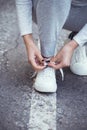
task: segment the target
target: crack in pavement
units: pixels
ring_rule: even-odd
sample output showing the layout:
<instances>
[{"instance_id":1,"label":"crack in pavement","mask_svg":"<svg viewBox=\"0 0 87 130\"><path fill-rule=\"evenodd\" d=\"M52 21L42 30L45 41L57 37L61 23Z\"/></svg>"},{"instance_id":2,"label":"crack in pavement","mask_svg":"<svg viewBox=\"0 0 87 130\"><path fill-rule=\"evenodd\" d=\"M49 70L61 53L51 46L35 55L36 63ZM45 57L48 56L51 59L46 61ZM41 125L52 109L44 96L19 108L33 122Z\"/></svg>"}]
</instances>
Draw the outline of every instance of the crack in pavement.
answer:
<instances>
[{"instance_id":1,"label":"crack in pavement","mask_svg":"<svg viewBox=\"0 0 87 130\"><path fill-rule=\"evenodd\" d=\"M7 57L8 52L18 48L19 42L18 43L19 35L18 33L18 37L13 41L17 44L15 46L7 50L3 53L3 60L4 64L3 62L4 68L7 72L8 70L8 65L9 59Z\"/></svg>"}]
</instances>

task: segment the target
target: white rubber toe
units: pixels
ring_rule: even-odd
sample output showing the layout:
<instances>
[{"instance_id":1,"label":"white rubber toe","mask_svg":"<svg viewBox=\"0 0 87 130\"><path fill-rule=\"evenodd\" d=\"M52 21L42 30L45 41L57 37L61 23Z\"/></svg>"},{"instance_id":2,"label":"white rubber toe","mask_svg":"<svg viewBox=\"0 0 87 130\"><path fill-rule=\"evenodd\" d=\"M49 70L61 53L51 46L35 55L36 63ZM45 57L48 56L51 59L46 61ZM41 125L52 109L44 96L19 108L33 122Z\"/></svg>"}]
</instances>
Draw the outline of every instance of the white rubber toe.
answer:
<instances>
[{"instance_id":1,"label":"white rubber toe","mask_svg":"<svg viewBox=\"0 0 87 130\"><path fill-rule=\"evenodd\" d=\"M33 86L37 91L42 92L56 92L57 88L56 80L55 76L55 72L53 68L47 67L49 68L47 68L43 70L38 73L34 84Z\"/></svg>"},{"instance_id":2,"label":"white rubber toe","mask_svg":"<svg viewBox=\"0 0 87 130\"><path fill-rule=\"evenodd\" d=\"M36 88L34 89L40 92L51 93L52 93L56 92L57 88L56 86L53 86L53 88L49 86L49 88L47 88L41 85L36 85L36 84L32 87ZM41 86L41 87L40 88L40 86Z\"/></svg>"}]
</instances>

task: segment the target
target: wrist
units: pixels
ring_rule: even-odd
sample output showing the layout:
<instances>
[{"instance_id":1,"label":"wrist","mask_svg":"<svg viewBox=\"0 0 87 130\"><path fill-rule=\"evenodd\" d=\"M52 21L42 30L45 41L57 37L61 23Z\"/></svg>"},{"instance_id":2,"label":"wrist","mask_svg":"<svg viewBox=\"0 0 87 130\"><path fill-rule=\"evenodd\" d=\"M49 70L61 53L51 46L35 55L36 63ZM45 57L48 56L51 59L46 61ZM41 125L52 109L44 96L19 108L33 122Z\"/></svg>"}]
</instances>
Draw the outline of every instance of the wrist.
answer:
<instances>
[{"instance_id":1,"label":"wrist","mask_svg":"<svg viewBox=\"0 0 87 130\"><path fill-rule=\"evenodd\" d=\"M32 34L26 34L28 35L24 35L23 38L25 45L29 46L34 43Z\"/></svg>"},{"instance_id":2,"label":"wrist","mask_svg":"<svg viewBox=\"0 0 87 130\"><path fill-rule=\"evenodd\" d=\"M77 48L78 47L78 43L74 40L70 41L68 44L71 48L73 50Z\"/></svg>"}]
</instances>

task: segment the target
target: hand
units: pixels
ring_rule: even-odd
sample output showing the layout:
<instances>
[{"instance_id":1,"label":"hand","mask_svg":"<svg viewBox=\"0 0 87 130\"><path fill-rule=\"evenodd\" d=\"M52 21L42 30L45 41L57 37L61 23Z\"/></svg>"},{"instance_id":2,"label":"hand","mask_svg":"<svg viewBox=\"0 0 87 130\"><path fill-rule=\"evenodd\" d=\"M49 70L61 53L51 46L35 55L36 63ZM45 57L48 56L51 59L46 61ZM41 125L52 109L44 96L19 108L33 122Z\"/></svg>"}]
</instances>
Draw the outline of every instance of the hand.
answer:
<instances>
[{"instance_id":1,"label":"hand","mask_svg":"<svg viewBox=\"0 0 87 130\"><path fill-rule=\"evenodd\" d=\"M58 69L70 66L70 64L71 58L75 49L78 45L73 39L72 41L71 41L64 46L55 57L52 58L49 64L49 66L53 67L54 69Z\"/></svg>"},{"instance_id":2,"label":"hand","mask_svg":"<svg viewBox=\"0 0 87 130\"><path fill-rule=\"evenodd\" d=\"M25 36L24 37L25 44L26 46L27 52L29 63L31 63L32 67L37 71L44 69L45 67L43 64L43 57L42 57L40 52L38 48L36 46L33 40L32 35L27 35Z\"/></svg>"}]
</instances>

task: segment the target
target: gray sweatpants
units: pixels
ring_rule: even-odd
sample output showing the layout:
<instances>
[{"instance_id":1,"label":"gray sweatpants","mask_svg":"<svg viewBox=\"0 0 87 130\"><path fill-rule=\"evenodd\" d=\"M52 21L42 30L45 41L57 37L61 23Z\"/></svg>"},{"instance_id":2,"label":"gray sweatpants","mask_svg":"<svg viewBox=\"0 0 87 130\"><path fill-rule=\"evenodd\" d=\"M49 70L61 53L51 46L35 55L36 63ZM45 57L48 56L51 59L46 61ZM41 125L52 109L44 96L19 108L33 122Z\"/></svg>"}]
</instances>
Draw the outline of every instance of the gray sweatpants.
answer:
<instances>
[{"instance_id":1,"label":"gray sweatpants","mask_svg":"<svg viewBox=\"0 0 87 130\"><path fill-rule=\"evenodd\" d=\"M66 29L73 31L79 31L87 22L86 11L87 13L87 6L83 7L79 6L78 7L73 5L71 7L71 0L33 0L33 18L35 23L36 21L39 30L39 34L41 47L41 52L44 57L50 57L54 55L56 45L58 38L60 32L63 27Z\"/></svg>"}]
</instances>

